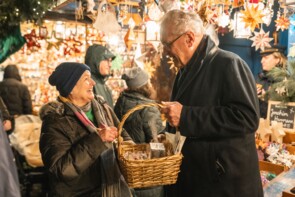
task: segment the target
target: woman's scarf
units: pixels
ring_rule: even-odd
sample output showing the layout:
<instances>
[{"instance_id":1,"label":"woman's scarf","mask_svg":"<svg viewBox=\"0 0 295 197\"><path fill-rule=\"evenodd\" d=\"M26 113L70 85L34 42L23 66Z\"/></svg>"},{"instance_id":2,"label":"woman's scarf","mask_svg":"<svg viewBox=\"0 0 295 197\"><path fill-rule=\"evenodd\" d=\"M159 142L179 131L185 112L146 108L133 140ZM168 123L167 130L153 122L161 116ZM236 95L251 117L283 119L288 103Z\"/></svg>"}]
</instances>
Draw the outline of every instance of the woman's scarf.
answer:
<instances>
[{"instance_id":1,"label":"woman's scarf","mask_svg":"<svg viewBox=\"0 0 295 197\"><path fill-rule=\"evenodd\" d=\"M128 186L123 176L120 171L115 154L114 147L113 145L111 146L106 146L111 148L109 148L101 154L101 160L102 188L102 197L131 197L132 195ZM87 117L83 110L76 106L69 100L65 97L59 96L60 100L72 110L76 116L86 127L90 132L97 132L97 128L95 126ZM98 102L94 99L92 102L92 107L94 108L95 114L94 114L99 124L112 125L113 121L111 120L110 113L106 111L105 107L100 107Z\"/></svg>"}]
</instances>

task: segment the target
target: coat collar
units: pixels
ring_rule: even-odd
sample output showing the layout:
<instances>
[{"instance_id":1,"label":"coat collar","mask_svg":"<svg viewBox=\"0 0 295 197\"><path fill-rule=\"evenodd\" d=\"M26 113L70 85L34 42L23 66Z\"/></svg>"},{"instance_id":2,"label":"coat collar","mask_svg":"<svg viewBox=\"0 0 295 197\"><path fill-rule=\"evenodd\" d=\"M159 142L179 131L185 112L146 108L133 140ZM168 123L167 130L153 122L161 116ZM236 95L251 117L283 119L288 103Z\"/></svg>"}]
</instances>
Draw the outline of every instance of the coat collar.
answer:
<instances>
[{"instance_id":1,"label":"coat collar","mask_svg":"<svg viewBox=\"0 0 295 197\"><path fill-rule=\"evenodd\" d=\"M174 94L172 94L172 100L178 100L185 91L194 80L194 79L199 73L202 68L208 61L212 59L213 56L218 48L214 42L209 38L211 37L204 36L204 37L201 42L196 51L184 70L183 71L182 81L180 85L176 88L176 92L175 89L176 85L177 87L177 80L175 82L173 90ZM202 44L206 44L205 54L201 55L201 57L198 57L198 53L202 53L202 50L205 50L199 48L202 47ZM177 78L175 79L180 79L180 73L179 73Z\"/></svg>"}]
</instances>

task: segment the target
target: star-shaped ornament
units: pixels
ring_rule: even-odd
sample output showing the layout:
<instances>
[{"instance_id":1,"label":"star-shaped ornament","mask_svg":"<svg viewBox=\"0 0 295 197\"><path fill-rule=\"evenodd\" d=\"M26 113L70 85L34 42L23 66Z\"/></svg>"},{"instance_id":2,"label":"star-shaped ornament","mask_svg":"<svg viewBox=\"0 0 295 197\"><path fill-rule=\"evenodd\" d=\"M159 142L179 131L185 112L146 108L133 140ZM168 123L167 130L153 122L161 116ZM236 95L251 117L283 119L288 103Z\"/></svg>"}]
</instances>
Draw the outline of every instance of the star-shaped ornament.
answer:
<instances>
[{"instance_id":1,"label":"star-shaped ornament","mask_svg":"<svg viewBox=\"0 0 295 197\"><path fill-rule=\"evenodd\" d=\"M244 15L241 16L242 21L245 22L245 28L250 27L251 31L253 31L256 29L254 28L259 28L259 24L262 23L263 23L262 17L263 19L264 15L262 13L262 11L257 8L260 6L256 6L252 5L251 7L246 7L246 9L240 12Z\"/></svg>"},{"instance_id":2,"label":"star-shaped ornament","mask_svg":"<svg viewBox=\"0 0 295 197\"><path fill-rule=\"evenodd\" d=\"M279 31L281 29L283 31L289 28L290 24L290 20L286 17L284 16L280 16L276 21L275 19L276 26L275 24L276 28L276 31Z\"/></svg>"},{"instance_id":3,"label":"star-shaped ornament","mask_svg":"<svg viewBox=\"0 0 295 197\"><path fill-rule=\"evenodd\" d=\"M254 30L254 36L251 38L249 39L253 41L252 46L253 48L255 45L255 50L261 49L263 51L265 47L270 47L272 46L268 43L274 39L269 37L269 32L265 33L263 29L261 28L260 32L255 32Z\"/></svg>"}]
</instances>

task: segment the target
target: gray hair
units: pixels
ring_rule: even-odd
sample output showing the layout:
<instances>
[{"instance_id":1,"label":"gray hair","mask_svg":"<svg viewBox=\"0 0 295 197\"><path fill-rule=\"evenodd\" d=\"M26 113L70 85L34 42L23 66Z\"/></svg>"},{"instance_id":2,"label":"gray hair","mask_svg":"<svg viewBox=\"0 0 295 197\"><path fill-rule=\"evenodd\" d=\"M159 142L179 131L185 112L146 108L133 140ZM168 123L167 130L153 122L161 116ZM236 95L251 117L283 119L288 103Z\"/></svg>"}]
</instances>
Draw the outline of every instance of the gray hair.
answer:
<instances>
[{"instance_id":1,"label":"gray hair","mask_svg":"<svg viewBox=\"0 0 295 197\"><path fill-rule=\"evenodd\" d=\"M171 10L164 15L161 21L161 37L162 35L166 36L168 32L169 33L173 35L179 35L187 31L191 31L195 33L196 34L204 34L205 32L204 25L203 27L203 22L200 17L196 13L192 12L185 12L181 10Z\"/></svg>"}]
</instances>

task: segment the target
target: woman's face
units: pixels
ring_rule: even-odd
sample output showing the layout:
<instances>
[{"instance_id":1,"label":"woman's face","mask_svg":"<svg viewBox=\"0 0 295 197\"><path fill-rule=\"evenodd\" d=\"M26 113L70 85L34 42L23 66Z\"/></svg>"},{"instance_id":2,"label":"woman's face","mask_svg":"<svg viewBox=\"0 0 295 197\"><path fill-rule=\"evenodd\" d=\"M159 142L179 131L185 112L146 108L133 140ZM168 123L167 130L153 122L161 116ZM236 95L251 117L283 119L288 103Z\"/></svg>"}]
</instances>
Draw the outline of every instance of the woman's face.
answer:
<instances>
[{"instance_id":1,"label":"woman's face","mask_svg":"<svg viewBox=\"0 0 295 197\"><path fill-rule=\"evenodd\" d=\"M75 105L79 106L83 106L90 102L94 97L93 88L95 84L94 80L91 77L90 71L86 70L82 75L76 84L69 96L69 98Z\"/></svg>"},{"instance_id":2,"label":"woman's face","mask_svg":"<svg viewBox=\"0 0 295 197\"><path fill-rule=\"evenodd\" d=\"M277 65L279 64L280 60L280 59L276 57L272 54L268 54L270 55L263 56L261 60L262 68L265 71L269 71Z\"/></svg>"},{"instance_id":3,"label":"woman's face","mask_svg":"<svg viewBox=\"0 0 295 197\"><path fill-rule=\"evenodd\" d=\"M102 76L106 76L110 74L112 59L110 58L111 59L103 60L101 61L99 67L99 71Z\"/></svg>"}]
</instances>

